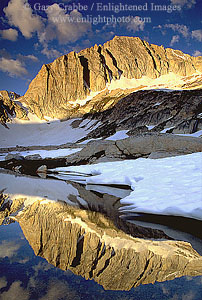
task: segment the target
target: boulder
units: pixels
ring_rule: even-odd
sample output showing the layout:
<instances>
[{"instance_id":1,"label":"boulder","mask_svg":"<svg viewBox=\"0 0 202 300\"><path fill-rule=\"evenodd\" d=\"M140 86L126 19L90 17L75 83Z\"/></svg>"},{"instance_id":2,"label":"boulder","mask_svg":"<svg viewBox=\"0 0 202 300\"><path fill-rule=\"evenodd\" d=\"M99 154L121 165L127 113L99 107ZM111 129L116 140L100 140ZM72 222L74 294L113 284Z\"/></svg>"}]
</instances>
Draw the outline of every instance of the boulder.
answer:
<instances>
[{"instance_id":1,"label":"boulder","mask_svg":"<svg viewBox=\"0 0 202 300\"><path fill-rule=\"evenodd\" d=\"M140 157L159 158L180 155L188 154L202 151L202 139L191 137L174 135L170 134L165 134L147 133L142 135L131 136L125 139L116 141L112 141L106 140L94 141L86 145L82 150L78 152L68 156L66 163L68 165L78 164L95 163L103 161L110 161L124 159L135 159Z\"/></svg>"},{"instance_id":2,"label":"boulder","mask_svg":"<svg viewBox=\"0 0 202 300\"><path fill-rule=\"evenodd\" d=\"M20 156L20 153L15 153L17 154L8 153L10 154L6 155L5 160L9 160L13 159L18 160L24 160L24 158L21 154Z\"/></svg>"},{"instance_id":3,"label":"boulder","mask_svg":"<svg viewBox=\"0 0 202 300\"><path fill-rule=\"evenodd\" d=\"M40 160L43 158L38 154L35 154L31 155L25 156L25 159L30 160Z\"/></svg>"}]
</instances>

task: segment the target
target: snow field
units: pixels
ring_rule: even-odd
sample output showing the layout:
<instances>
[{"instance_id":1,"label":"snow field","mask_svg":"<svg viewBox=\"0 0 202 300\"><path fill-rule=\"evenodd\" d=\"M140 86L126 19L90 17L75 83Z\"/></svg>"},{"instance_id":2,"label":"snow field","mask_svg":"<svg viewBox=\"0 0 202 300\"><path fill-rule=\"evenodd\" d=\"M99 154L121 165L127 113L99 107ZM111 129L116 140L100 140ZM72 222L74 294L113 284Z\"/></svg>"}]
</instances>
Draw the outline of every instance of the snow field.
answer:
<instances>
[{"instance_id":1,"label":"snow field","mask_svg":"<svg viewBox=\"0 0 202 300\"><path fill-rule=\"evenodd\" d=\"M39 123L30 123L30 121L25 121L22 123L9 123L6 125L10 128L8 129L0 125L0 147L15 147L16 145L25 146L29 146L38 145L42 146L51 145L59 145L67 143L74 143L78 140L86 136L86 134L92 130L88 128L72 128L71 123L76 119L72 119L63 122L57 121ZM91 121L91 127L97 121ZM95 129L96 127L92 128Z\"/></svg>"},{"instance_id":2,"label":"snow field","mask_svg":"<svg viewBox=\"0 0 202 300\"><path fill-rule=\"evenodd\" d=\"M147 213L188 217L202 220L202 153L196 153L188 155L158 159L148 159L142 158L134 160L129 160L113 162L101 163L94 165L77 166L73 167L57 168L53 170L63 173L63 177L65 172L80 172L93 175L89 177L84 177L79 180L87 185L90 184L102 185L104 184L129 185L133 190L130 195L122 199L121 203L125 205L122 209L125 212Z\"/></svg>"},{"instance_id":3,"label":"snow field","mask_svg":"<svg viewBox=\"0 0 202 300\"><path fill-rule=\"evenodd\" d=\"M20 151L15 151L9 152L9 154L18 154L24 157L31 155L35 155L38 154L40 155L42 159L49 158L55 158L64 157L70 155L79 151L83 149L81 148L74 148L76 149L68 148L63 148L65 149L46 150L36 150ZM0 161L1 161L5 160L5 156L6 157L8 153L4 153L0 153Z\"/></svg>"}]
</instances>

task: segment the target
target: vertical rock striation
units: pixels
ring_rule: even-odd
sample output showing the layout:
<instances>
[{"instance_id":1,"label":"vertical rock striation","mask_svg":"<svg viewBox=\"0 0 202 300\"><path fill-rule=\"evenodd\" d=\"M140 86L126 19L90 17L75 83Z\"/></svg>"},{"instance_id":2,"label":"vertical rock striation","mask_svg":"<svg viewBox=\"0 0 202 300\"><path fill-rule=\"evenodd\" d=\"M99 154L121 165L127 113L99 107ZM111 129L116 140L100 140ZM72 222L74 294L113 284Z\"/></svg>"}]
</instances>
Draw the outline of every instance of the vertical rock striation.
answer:
<instances>
[{"instance_id":1,"label":"vertical rock striation","mask_svg":"<svg viewBox=\"0 0 202 300\"><path fill-rule=\"evenodd\" d=\"M43 257L50 263L64 270L69 269L78 275L80 275L87 279L93 279L106 289L117 290L128 290L141 284L145 284L169 280L186 275L191 276L197 276L202 274L202 258L187 242L153 240L133 238L117 229L109 219L98 213L76 209L60 203L50 204L42 204L36 202L17 217L25 236L34 250L35 254Z\"/></svg>"},{"instance_id":2,"label":"vertical rock striation","mask_svg":"<svg viewBox=\"0 0 202 300\"><path fill-rule=\"evenodd\" d=\"M166 49L162 46L152 45L136 37L116 37L112 40L107 42L102 46L95 45L94 47L85 49L78 53L72 52L66 55L60 57L50 64L44 65L36 77L31 83L27 92L20 100L27 104L35 114L41 118L45 115L61 118L69 117L74 111L71 103L79 99L85 99L91 91L95 92L103 90L112 79L116 80L123 76L130 79L133 78L137 79L146 76L150 78L157 78L170 72L174 73L181 76L188 76L198 72L202 72L202 57L192 57L177 50L170 49Z\"/></svg>"}]
</instances>

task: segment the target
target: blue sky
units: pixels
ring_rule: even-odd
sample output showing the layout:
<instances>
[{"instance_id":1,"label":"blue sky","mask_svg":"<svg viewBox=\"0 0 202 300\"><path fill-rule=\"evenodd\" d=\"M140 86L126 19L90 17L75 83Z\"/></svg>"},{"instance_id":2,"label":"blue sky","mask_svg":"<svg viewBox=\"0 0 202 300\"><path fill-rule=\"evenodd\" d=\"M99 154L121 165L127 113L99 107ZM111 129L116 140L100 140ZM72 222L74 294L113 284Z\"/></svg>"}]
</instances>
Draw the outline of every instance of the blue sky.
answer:
<instances>
[{"instance_id":1,"label":"blue sky","mask_svg":"<svg viewBox=\"0 0 202 300\"><path fill-rule=\"evenodd\" d=\"M0 5L1 16L0 19L0 90L4 89L18 93L22 96L26 91L30 82L36 75L43 64L49 63L59 56L67 53L71 51L78 51L84 48L93 46L95 44L102 44L111 39L116 35L137 36L151 43L180 50L191 55L197 56L202 55L202 20L201 16L202 8L202 0L150 0L146 1L138 0L123 0L117 1L95 0L37 0L1 0Z\"/></svg>"}]
</instances>

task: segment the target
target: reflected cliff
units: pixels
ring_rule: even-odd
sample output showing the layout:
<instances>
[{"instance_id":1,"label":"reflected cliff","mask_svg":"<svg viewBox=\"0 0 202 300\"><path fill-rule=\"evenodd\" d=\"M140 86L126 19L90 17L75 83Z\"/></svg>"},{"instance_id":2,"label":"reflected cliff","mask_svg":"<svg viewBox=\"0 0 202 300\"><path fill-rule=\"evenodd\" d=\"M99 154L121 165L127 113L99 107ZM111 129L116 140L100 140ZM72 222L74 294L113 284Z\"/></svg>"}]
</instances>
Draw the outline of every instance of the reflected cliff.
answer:
<instances>
[{"instance_id":1,"label":"reflected cliff","mask_svg":"<svg viewBox=\"0 0 202 300\"><path fill-rule=\"evenodd\" d=\"M142 284L154 283L156 281L164 281L169 280L186 275L191 276L195 276L202 275L202 257L192 248L190 244L183 242L134 238L120 230L116 227L112 221L100 213L71 207L64 203L53 203L45 204L36 201L34 204L28 207L16 218L20 225L26 238L36 254L44 258L53 265L63 270L69 269L75 274L80 275L87 279L93 279L107 290L129 290Z\"/></svg>"},{"instance_id":2,"label":"reflected cliff","mask_svg":"<svg viewBox=\"0 0 202 300\"><path fill-rule=\"evenodd\" d=\"M142 284L146 284L171 280L185 275L192 276L202 275L202 258L189 243L171 240L163 231L127 222L124 218L120 218L119 208L120 204L119 199L131 191L109 187L91 186L88 191L83 185L56 180L51 180L20 176L15 176L11 174L0 174L1 206L1 222L5 224L15 220L19 222L25 236L36 255L45 258L50 264L63 270L71 270L75 275L80 275L86 279L92 279L107 290L129 290Z\"/></svg>"},{"instance_id":3,"label":"reflected cliff","mask_svg":"<svg viewBox=\"0 0 202 300\"><path fill-rule=\"evenodd\" d=\"M120 218L119 208L121 208L120 199L130 194L131 190L104 186L89 185L87 190L86 186L76 183L68 182L60 180L50 179L43 179L36 177L17 175L9 171L0 173L0 194L2 190L2 195L0 217L0 224L5 223L5 218L11 215L16 215L21 210L39 200L46 203L63 202L70 206L101 213L112 220L114 226L131 235L134 237L149 238L167 238L169 237L160 230L155 230L141 226L131 224Z\"/></svg>"}]
</instances>

